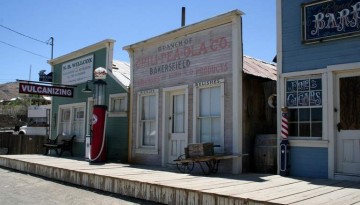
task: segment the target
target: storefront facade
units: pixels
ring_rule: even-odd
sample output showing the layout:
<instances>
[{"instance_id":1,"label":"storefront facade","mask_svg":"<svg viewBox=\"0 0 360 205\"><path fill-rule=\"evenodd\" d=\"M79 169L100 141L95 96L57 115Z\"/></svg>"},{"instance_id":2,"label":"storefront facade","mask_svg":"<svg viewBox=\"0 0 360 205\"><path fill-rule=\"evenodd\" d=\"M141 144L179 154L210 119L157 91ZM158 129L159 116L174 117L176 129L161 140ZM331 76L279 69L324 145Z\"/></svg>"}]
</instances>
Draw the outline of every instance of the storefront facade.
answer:
<instances>
[{"instance_id":1,"label":"storefront facade","mask_svg":"<svg viewBox=\"0 0 360 205\"><path fill-rule=\"evenodd\" d=\"M303 0L288 1L277 0L277 18L278 48L277 52L278 74L278 122L281 122L281 107L288 107L289 137L291 149L290 154L290 175L323 178L358 178L360 174L360 117L360 106L358 102L360 96L357 88L360 84L360 58L359 54L360 38L359 21L360 1L356 0L315 1ZM281 125L278 123L278 136L280 136Z\"/></svg>"},{"instance_id":2,"label":"storefront facade","mask_svg":"<svg viewBox=\"0 0 360 205\"><path fill-rule=\"evenodd\" d=\"M241 12L236 10L231 12L190 25L141 42L124 47L129 52L131 63L131 121L130 138L131 162L136 163L163 166L174 163L174 160L184 153L184 149L188 144L197 143L212 142L220 147L215 148L215 152L233 154L243 154L242 104L242 89L243 65ZM220 169L235 173L241 173L243 169L243 159L240 157L233 160L227 160Z\"/></svg>"},{"instance_id":3,"label":"storefront facade","mask_svg":"<svg viewBox=\"0 0 360 205\"><path fill-rule=\"evenodd\" d=\"M86 136L91 136L92 111L94 104L93 96L95 92L94 81L94 69L102 67L107 69L105 104L107 107L105 135L106 136L105 147L107 160L112 161L116 161L127 162L128 154L127 148L128 142L128 104L129 74L129 64L117 61L113 61L113 49L115 40L108 39L49 61L52 66L53 78L53 84L67 85L73 88L73 97L53 97L52 104L52 118L51 137L54 138L59 134L76 135L74 147L74 156L89 158L89 142L86 143ZM84 92L84 88L89 88L88 92Z\"/></svg>"}]
</instances>

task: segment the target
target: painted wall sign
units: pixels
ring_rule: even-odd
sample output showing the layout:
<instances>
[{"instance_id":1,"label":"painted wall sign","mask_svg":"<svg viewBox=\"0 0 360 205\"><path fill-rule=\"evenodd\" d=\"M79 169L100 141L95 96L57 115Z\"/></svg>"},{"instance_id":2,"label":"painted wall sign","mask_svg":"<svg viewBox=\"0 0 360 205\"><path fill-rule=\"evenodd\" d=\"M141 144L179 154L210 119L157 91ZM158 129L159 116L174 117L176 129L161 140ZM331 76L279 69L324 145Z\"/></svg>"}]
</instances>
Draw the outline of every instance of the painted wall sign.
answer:
<instances>
[{"instance_id":1,"label":"painted wall sign","mask_svg":"<svg viewBox=\"0 0 360 205\"><path fill-rule=\"evenodd\" d=\"M134 55L134 88L141 90L150 86L158 85L160 82L164 84L179 82L205 76L215 76L231 72L232 64L232 34L231 24L227 24L213 28L208 29L154 45L135 50Z\"/></svg>"},{"instance_id":2,"label":"painted wall sign","mask_svg":"<svg viewBox=\"0 0 360 205\"><path fill-rule=\"evenodd\" d=\"M62 65L62 84L71 85L82 83L83 83L89 80L92 80L93 72L94 57L93 55L89 55L84 57L73 60Z\"/></svg>"},{"instance_id":3,"label":"painted wall sign","mask_svg":"<svg viewBox=\"0 0 360 205\"><path fill-rule=\"evenodd\" d=\"M148 90L140 91L139 94L141 95L152 94L156 92L153 88L152 90Z\"/></svg>"},{"instance_id":4,"label":"painted wall sign","mask_svg":"<svg viewBox=\"0 0 360 205\"><path fill-rule=\"evenodd\" d=\"M216 85L224 82L224 79L219 79L215 80L212 80L200 82L193 84L197 87L206 86L212 85Z\"/></svg>"},{"instance_id":5,"label":"painted wall sign","mask_svg":"<svg viewBox=\"0 0 360 205\"><path fill-rule=\"evenodd\" d=\"M327 39L340 38L347 37L355 35L360 35L360 0L326 0L320 2L304 4L302 5L303 19L303 41L307 43L325 40Z\"/></svg>"},{"instance_id":6,"label":"painted wall sign","mask_svg":"<svg viewBox=\"0 0 360 205\"><path fill-rule=\"evenodd\" d=\"M68 97L73 97L73 92L74 94L73 88L66 87L50 86L41 85L35 84L23 83L19 83L19 93L34 94L51 96Z\"/></svg>"},{"instance_id":7,"label":"painted wall sign","mask_svg":"<svg viewBox=\"0 0 360 205\"><path fill-rule=\"evenodd\" d=\"M322 90L321 79L307 79L303 80L290 80L286 82L286 106L290 107L305 106L321 106L322 104Z\"/></svg>"}]
</instances>

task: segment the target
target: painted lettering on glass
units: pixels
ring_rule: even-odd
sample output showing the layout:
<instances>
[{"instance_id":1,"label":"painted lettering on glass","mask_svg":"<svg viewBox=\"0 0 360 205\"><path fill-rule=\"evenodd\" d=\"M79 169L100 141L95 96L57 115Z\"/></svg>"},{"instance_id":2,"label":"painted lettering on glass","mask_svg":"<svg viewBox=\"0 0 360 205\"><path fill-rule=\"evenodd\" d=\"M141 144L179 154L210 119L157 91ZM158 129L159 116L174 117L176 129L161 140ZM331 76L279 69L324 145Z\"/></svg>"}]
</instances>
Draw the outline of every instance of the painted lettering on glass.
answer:
<instances>
[{"instance_id":1,"label":"painted lettering on glass","mask_svg":"<svg viewBox=\"0 0 360 205\"><path fill-rule=\"evenodd\" d=\"M310 79L310 90L321 90L321 88L322 90L321 79Z\"/></svg>"},{"instance_id":2,"label":"painted lettering on glass","mask_svg":"<svg viewBox=\"0 0 360 205\"><path fill-rule=\"evenodd\" d=\"M291 80L286 82L286 106L290 107L315 106L321 106L322 104L322 91L321 78L316 79L293 80Z\"/></svg>"},{"instance_id":3,"label":"painted lettering on glass","mask_svg":"<svg viewBox=\"0 0 360 205\"><path fill-rule=\"evenodd\" d=\"M310 94L310 105L313 106L318 106L322 105L322 91L311 91Z\"/></svg>"},{"instance_id":4,"label":"painted lettering on glass","mask_svg":"<svg viewBox=\"0 0 360 205\"><path fill-rule=\"evenodd\" d=\"M299 80L297 84L298 90L299 91L305 91L309 90L310 84L309 86L310 82L309 84L309 79L305 79L307 80Z\"/></svg>"},{"instance_id":5,"label":"painted lettering on glass","mask_svg":"<svg viewBox=\"0 0 360 205\"><path fill-rule=\"evenodd\" d=\"M298 106L308 106L309 104L309 92L298 92Z\"/></svg>"},{"instance_id":6,"label":"painted lettering on glass","mask_svg":"<svg viewBox=\"0 0 360 205\"><path fill-rule=\"evenodd\" d=\"M295 81L287 81L286 84L286 88L287 92L296 92L297 90L297 82Z\"/></svg>"},{"instance_id":7,"label":"painted lettering on glass","mask_svg":"<svg viewBox=\"0 0 360 205\"><path fill-rule=\"evenodd\" d=\"M289 107L293 106L297 106L297 93L287 93L286 96L286 105Z\"/></svg>"}]
</instances>

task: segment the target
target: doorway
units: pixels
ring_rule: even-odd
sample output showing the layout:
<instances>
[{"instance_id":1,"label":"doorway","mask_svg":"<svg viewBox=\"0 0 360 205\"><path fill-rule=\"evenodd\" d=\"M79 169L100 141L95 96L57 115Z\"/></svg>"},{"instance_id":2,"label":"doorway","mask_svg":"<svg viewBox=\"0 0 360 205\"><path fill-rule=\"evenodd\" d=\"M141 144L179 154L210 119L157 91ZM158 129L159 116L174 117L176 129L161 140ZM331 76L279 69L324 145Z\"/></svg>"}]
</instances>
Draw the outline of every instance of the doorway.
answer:
<instances>
[{"instance_id":1,"label":"doorway","mask_svg":"<svg viewBox=\"0 0 360 205\"><path fill-rule=\"evenodd\" d=\"M164 149L166 154L165 158L167 158L167 163L172 164L179 156L184 154L184 149L188 143L188 100L187 87L181 87L170 88L164 89L164 120L165 124L164 133Z\"/></svg>"},{"instance_id":2,"label":"doorway","mask_svg":"<svg viewBox=\"0 0 360 205\"><path fill-rule=\"evenodd\" d=\"M360 72L340 73L336 75L336 98L335 109L336 113L335 117L336 121L336 130L335 134L336 144L336 172L347 175L355 175L360 176Z\"/></svg>"}]
</instances>

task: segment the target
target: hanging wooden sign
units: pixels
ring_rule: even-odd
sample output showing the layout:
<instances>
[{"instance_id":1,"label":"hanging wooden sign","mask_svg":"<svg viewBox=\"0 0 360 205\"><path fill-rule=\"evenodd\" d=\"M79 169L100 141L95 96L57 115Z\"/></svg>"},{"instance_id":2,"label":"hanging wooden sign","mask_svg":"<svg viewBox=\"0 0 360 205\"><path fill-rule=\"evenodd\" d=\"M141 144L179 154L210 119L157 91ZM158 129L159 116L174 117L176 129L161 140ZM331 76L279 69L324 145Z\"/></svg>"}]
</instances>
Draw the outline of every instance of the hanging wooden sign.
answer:
<instances>
[{"instance_id":1,"label":"hanging wooden sign","mask_svg":"<svg viewBox=\"0 0 360 205\"><path fill-rule=\"evenodd\" d=\"M360 8L360 0L325 0L323 1L317 1L308 3L302 5L303 37L303 42L305 43L320 42L324 40L328 40L336 38L341 38L348 37L356 35L360 35L360 20L359 16Z\"/></svg>"},{"instance_id":2,"label":"hanging wooden sign","mask_svg":"<svg viewBox=\"0 0 360 205\"><path fill-rule=\"evenodd\" d=\"M51 96L68 97L73 97L74 90L73 89L73 88L66 87L52 86L48 86L35 84L27 83L19 83L19 93L34 94Z\"/></svg>"}]
</instances>

